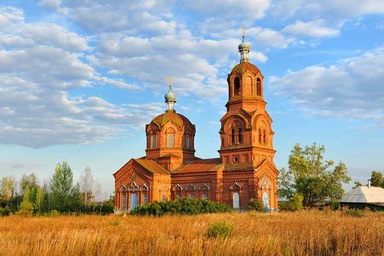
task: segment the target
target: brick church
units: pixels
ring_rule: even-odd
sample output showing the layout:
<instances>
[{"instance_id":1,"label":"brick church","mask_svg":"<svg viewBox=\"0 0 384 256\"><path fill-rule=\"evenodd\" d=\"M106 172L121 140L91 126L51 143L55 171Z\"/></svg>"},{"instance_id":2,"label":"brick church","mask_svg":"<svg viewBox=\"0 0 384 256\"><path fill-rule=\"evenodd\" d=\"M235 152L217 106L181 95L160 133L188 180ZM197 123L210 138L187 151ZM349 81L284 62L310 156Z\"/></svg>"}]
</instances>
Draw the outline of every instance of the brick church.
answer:
<instances>
[{"instance_id":1,"label":"brick church","mask_svg":"<svg viewBox=\"0 0 384 256\"><path fill-rule=\"evenodd\" d=\"M157 116L145 127L146 139L145 157L131 159L114 174L115 182L115 213L127 212L139 205L156 201L167 201L185 197L205 199L225 203L236 209L246 209L251 198L261 199L268 210L275 210L278 206L277 187L278 171L274 163L274 157L272 120L266 110L266 103L264 99L263 75L259 69L249 61L250 44L246 40L243 33L243 39L238 48L240 53L240 63L234 66L227 79L228 87L228 101L226 105L227 113L220 119L221 125L219 133L221 140L218 158L202 159L195 156L194 140L196 131L195 125L186 117L177 113L174 108L176 98L170 82L169 91L165 95L166 108L165 112Z\"/></svg>"}]
</instances>

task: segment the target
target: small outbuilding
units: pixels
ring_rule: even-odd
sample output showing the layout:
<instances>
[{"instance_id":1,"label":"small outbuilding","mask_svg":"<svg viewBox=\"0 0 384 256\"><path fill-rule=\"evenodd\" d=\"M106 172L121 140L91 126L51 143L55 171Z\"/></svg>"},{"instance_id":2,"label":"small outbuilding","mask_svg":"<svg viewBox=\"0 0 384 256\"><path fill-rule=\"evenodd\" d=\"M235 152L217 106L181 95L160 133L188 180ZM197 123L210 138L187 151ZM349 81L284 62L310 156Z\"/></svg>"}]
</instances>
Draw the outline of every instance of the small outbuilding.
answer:
<instances>
[{"instance_id":1,"label":"small outbuilding","mask_svg":"<svg viewBox=\"0 0 384 256\"><path fill-rule=\"evenodd\" d=\"M342 207L348 206L346 207L352 208L363 209L368 208L372 210L379 210L384 211L384 189L380 187L376 187L368 185L369 186L360 186L355 188L343 195L342 199L339 201Z\"/></svg>"}]
</instances>

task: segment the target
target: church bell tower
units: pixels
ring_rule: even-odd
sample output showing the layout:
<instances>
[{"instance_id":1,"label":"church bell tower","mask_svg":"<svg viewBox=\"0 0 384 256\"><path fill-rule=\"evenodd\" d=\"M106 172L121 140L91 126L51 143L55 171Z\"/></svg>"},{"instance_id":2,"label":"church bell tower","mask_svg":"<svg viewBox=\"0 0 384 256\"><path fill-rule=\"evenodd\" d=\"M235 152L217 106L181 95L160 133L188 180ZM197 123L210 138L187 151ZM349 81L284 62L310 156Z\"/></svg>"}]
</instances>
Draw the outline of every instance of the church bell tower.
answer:
<instances>
[{"instance_id":1,"label":"church bell tower","mask_svg":"<svg viewBox=\"0 0 384 256\"><path fill-rule=\"evenodd\" d=\"M242 41L238 47L240 55L240 63L235 66L227 77L228 89L228 101L226 105L227 111L225 115L220 119L221 125L220 133L221 141L221 145L219 153L223 163L232 170L238 169L245 170L253 170L263 161L269 161L274 167L273 160L275 152L273 145L273 139L272 120L266 110L266 103L264 99L264 78L259 68L252 64L249 60L250 45L246 40L245 32L243 28Z\"/></svg>"}]
</instances>

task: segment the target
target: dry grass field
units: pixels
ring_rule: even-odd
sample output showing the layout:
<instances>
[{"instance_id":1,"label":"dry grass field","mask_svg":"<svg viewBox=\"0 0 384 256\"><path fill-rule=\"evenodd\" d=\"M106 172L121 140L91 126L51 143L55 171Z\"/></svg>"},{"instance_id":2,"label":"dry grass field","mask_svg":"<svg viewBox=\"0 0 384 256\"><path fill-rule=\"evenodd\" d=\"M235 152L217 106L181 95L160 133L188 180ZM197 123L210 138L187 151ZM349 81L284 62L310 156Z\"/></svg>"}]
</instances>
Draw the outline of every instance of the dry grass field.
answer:
<instances>
[{"instance_id":1,"label":"dry grass field","mask_svg":"<svg viewBox=\"0 0 384 256\"><path fill-rule=\"evenodd\" d=\"M135 216L69 216L47 217L30 217L12 216L0 218L0 255L152 255L331 255L384 255L384 213L364 212L362 217L355 217L346 215L340 212L324 211L303 211L290 213L254 213L256 212L189 216L139 217ZM233 227L232 233L226 238L218 237L214 238L206 236L210 225L218 222L224 222Z\"/></svg>"}]
</instances>

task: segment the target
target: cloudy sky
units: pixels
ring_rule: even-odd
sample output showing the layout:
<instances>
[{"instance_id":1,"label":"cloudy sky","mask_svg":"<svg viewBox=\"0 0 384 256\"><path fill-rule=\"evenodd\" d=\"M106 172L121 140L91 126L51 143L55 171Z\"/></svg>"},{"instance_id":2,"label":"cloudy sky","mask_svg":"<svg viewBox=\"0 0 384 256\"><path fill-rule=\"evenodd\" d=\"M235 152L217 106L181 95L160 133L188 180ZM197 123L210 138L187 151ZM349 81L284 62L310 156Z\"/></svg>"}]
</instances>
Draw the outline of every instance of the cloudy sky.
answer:
<instances>
[{"instance_id":1,"label":"cloudy sky","mask_svg":"<svg viewBox=\"0 0 384 256\"><path fill-rule=\"evenodd\" d=\"M18 180L24 174L35 173L41 183L52 175L56 164L67 160L77 179L88 165L106 194L112 194L114 187L113 173L131 159L145 155L145 126L151 119L165 110L164 96L168 88L168 76L172 76L174 90L178 99L176 110L190 119L196 126L196 156L204 158L218 157L220 120L224 113L227 99L227 75L239 61L238 45L241 41L242 25L246 27L247 41L251 43L250 61L261 69L265 79L265 97L275 133L274 146L277 151L275 161L278 168L286 167L290 151L296 142L304 146L315 142L326 147L325 159L346 163L352 179L365 183L373 170L384 172L384 0L246 0L242 1L222 0L146 0L138 1L116 0L42 0L38 1L9 0L0 2L0 177L12 175Z\"/></svg>"}]
</instances>

